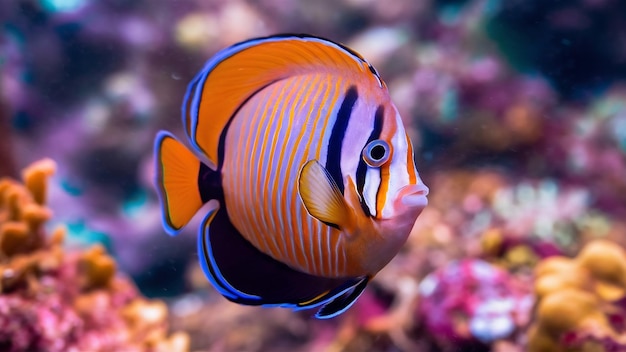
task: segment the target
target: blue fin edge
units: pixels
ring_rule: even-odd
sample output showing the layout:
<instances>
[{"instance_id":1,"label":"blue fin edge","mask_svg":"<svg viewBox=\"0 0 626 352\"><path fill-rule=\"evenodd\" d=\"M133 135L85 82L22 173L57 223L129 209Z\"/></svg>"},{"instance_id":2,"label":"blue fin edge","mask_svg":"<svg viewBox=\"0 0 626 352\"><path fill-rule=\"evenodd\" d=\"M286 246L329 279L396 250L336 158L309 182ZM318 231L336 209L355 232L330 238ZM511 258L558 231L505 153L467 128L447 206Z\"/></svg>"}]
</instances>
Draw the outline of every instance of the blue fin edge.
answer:
<instances>
[{"instance_id":1,"label":"blue fin edge","mask_svg":"<svg viewBox=\"0 0 626 352\"><path fill-rule=\"evenodd\" d=\"M237 300L251 301L251 303L260 301L260 297L246 294L238 290L228 283L221 273L212 255L212 250L210 241L208 240L209 236L209 225L221 207L217 206L209 211L203 219L199 228L198 239L198 254L201 266L206 276L213 285L222 295L231 300L239 301Z\"/></svg>"},{"instance_id":2,"label":"blue fin edge","mask_svg":"<svg viewBox=\"0 0 626 352\"><path fill-rule=\"evenodd\" d=\"M163 188L161 180L163 176L162 169L162 165L160 155L162 141L166 138L171 138L177 141L179 140L169 132L164 130L159 130L155 138L154 145L154 158L155 172L153 180L157 193L161 207L161 219L164 230L171 236L175 236L180 232L182 228L175 228L168 220L166 213L166 192Z\"/></svg>"},{"instance_id":3,"label":"blue fin edge","mask_svg":"<svg viewBox=\"0 0 626 352\"><path fill-rule=\"evenodd\" d=\"M318 311L314 316L318 319L330 319L335 317L343 313L353 306L361 295L362 295L369 279L368 278L364 278L352 286L342 292L342 294L346 293L351 290L357 289L361 290L357 295L353 297L349 303L342 308L330 314L325 315L321 315L323 308ZM334 296L333 301L334 299L338 296ZM358 287L362 285L361 289Z\"/></svg>"}]
</instances>

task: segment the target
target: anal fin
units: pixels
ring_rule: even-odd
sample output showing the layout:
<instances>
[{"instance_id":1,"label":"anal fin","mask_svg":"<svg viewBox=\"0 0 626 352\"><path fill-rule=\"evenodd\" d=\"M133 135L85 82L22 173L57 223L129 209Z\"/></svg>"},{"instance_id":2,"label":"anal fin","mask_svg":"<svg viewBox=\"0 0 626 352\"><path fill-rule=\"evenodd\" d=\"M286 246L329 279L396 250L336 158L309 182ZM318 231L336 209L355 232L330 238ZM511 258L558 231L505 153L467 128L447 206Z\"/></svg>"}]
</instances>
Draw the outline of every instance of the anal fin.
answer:
<instances>
[{"instance_id":1,"label":"anal fin","mask_svg":"<svg viewBox=\"0 0 626 352\"><path fill-rule=\"evenodd\" d=\"M362 280L351 278L326 278L312 275L295 270L263 253L257 249L241 235L229 220L227 212L223 209L215 208L210 211L203 220L198 237L198 252L203 270L210 281L222 295L233 302L249 305L278 306L296 309L308 309L325 304L345 295L347 291L352 292L352 288L359 285ZM339 305L347 309L347 304L340 303ZM333 305L330 310L337 311Z\"/></svg>"},{"instance_id":2,"label":"anal fin","mask_svg":"<svg viewBox=\"0 0 626 352\"><path fill-rule=\"evenodd\" d=\"M332 318L344 312L353 305L363 292L370 278L364 277L356 283L331 300L320 309L316 314L316 318L321 319L327 319Z\"/></svg>"}]
</instances>

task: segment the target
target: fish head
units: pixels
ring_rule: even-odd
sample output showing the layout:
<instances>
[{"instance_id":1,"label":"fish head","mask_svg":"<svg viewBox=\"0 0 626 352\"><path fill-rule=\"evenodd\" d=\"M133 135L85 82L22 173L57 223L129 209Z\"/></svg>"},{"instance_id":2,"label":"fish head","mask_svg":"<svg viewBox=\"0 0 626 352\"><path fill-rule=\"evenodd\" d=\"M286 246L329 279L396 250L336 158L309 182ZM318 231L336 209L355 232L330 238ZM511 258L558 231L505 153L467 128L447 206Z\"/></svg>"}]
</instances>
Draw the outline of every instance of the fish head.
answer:
<instances>
[{"instance_id":1,"label":"fish head","mask_svg":"<svg viewBox=\"0 0 626 352\"><path fill-rule=\"evenodd\" d=\"M354 139L352 143L344 144L344 149L351 149L354 174L347 175L346 200L356 216L353 230L347 229L348 237L355 241L354 252L348 252L349 257L355 258L361 271L373 276L395 256L406 241L414 225L417 218L428 203L427 197L429 190L420 177L415 166L412 144L396 108L392 104L384 105L377 103L384 108L376 108L376 115L373 108L360 110L360 106L356 107L355 112L364 116L377 115L378 122L362 124L375 127L350 135ZM350 160L348 155L344 155L343 160Z\"/></svg>"},{"instance_id":2,"label":"fish head","mask_svg":"<svg viewBox=\"0 0 626 352\"><path fill-rule=\"evenodd\" d=\"M377 133L370 133L370 138L361 141L359 155L361 165L366 165L365 170L356 168L357 190L361 198L362 208L375 224L382 237L391 236L397 237L399 242L404 242L421 211L427 206L429 190L420 177L415 164L412 143L405 129L399 113L393 103L387 103L381 111L383 112Z\"/></svg>"},{"instance_id":3,"label":"fish head","mask_svg":"<svg viewBox=\"0 0 626 352\"><path fill-rule=\"evenodd\" d=\"M399 113L392 103L385 107L385 113L379 138L369 139L362 149L360 157L367 166L361 196L361 202L365 203L364 210L369 213L369 225L361 226L365 233L370 233L363 238L368 242L362 250L363 256L363 268L371 273L375 273L387 264L398 252L409 236L417 218L428 203L428 188L421 179L415 165L411 141L404 127Z\"/></svg>"}]
</instances>

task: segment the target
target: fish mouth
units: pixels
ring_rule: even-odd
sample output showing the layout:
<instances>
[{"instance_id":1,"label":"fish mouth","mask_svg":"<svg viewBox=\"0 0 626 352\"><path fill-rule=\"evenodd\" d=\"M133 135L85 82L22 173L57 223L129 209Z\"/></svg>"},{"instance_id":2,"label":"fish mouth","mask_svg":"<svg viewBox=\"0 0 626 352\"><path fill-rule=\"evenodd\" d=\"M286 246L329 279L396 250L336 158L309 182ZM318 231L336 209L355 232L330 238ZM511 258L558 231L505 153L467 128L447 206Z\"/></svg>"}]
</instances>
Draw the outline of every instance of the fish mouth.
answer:
<instances>
[{"instance_id":1,"label":"fish mouth","mask_svg":"<svg viewBox=\"0 0 626 352\"><path fill-rule=\"evenodd\" d=\"M428 200L427 196L429 192L429 188L422 184L414 184L412 185L408 185L400 189L397 194L401 204L405 206L413 208L418 207L424 208L428 204Z\"/></svg>"}]
</instances>

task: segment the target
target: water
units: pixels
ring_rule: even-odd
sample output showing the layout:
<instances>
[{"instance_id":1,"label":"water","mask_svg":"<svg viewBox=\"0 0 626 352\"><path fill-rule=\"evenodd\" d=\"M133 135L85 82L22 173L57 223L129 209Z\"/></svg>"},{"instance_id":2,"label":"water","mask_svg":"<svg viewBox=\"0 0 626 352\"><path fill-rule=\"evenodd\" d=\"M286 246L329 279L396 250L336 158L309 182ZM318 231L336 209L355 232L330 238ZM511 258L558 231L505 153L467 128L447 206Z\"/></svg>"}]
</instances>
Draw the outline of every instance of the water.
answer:
<instances>
[{"instance_id":1,"label":"water","mask_svg":"<svg viewBox=\"0 0 626 352\"><path fill-rule=\"evenodd\" d=\"M14 253L0 242L0 268L5 278L0 287L0 332L14 322L12 334L0 333L0 350L68 350L73 346L119 350L131 347L148 349L160 340L165 349L280 351L285 350L525 351L549 323L532 315L533 304L546 298L533 292L541 280L532 271L553 265L544 259L556 255L575 257L587 242L603 238L618 246L598 247L618 259L598 259L600 267L615 265L604 274L578 274L570 287L558 273L550 293L561 294L565 285L609 303L624 297L626 281L612 270L626 270L621 246L626 244L626 154L624 131L626 125L625 48L626 6L618 1L543 2L457 1L377 1L355 0L305 2L281 0L237 1L99 1L19 0L0 3L0 175L20 177L20 170L45 157L55 161L57 170L47 183L48 207L53 213L43 228L49 239L60 224L68 228L63 243L68 259L49 270L39 269L18 285L5 281L16 272L15 261L40 247L25 247ZM309 312L241 306L228 302L208 283L198 264L195 238L199 217L176 238L163 232L159 203L153 184L153 140L157 130L166 129L181 137L180 107L187 84L212 54L241 40L278 33L309 33L341 42L366 57L387 84L413 142L418 172L430 189L429 205L422 213L401 253L373 280L357 303L343 315L328 321L314 320ZM597 338L579 324L556 329L571 342L594 340L615 348L611 335L623 336L623 327L605 323ZM89 316L98 322L79 329L89 309L104 301L111 296L111 319ZM592 302L580 318L609 319L607 307ZM102 327L116 324L132 332L126 340ZM54 262L50 245L33 263ZM0 202L0 229L7 224L7 203ZM622 304L614 304L611 319L626 317ZM64 292L57 282L75 283L78 294ZM85 252L93 244L100 244L109 254ZM111 264L124 279L110 280ZM555 341L530 346L549 351ZM472 269L478 267L498 275L486 277ZM31 322L14 323L22 316L36 316ZM424 300L424 288L439 295ZM78 277L61 268L80 268ZM30 292L46 292L38 302ZM503 308L518 301L520 310ZM39 346L22 342L37 339Z\"/></svg>"}]
</instances>

